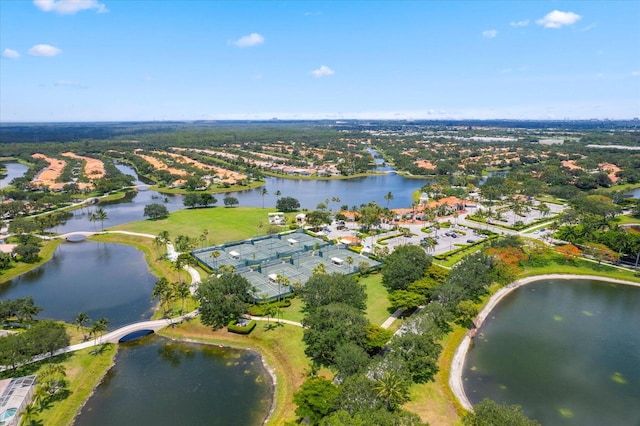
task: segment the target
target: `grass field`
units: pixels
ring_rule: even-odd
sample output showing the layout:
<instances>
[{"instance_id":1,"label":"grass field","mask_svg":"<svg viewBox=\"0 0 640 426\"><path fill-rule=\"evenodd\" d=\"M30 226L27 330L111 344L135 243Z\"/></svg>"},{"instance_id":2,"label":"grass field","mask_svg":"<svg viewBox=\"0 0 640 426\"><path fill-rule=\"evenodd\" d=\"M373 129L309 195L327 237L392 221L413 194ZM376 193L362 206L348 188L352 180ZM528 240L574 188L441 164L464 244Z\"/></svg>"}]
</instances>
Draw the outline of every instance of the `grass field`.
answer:
<instances>
[{"instance_id":1,"label":"grass field","mask_svg":"<svg viewBox=\"0 0 640 426\"><path fill-rule=\"evenodd\" d=\"M390 311L390 303L388 297L388 289L382 285L382 275L378 273L374 273L360 279L360 283L364 284L366 288L367 298L367 304L366 315L370 322L375 325L380 325L390 316L393 311Z\"/></svg>"},{"instance_id":2,"label":"grass field","mask_svg":"<svg viewBox=\"0 0 640 426\"><path fill-rule=\"evenodd\" d=\"M233 241L242 240L265 234L268 226L268 213L276 211L272 209L251 208L237 207L233 208L217 207L211 208L179 210L170 214L166 219L156 220L144 220L116 226L110 229L122 230L156 235L165 230L169 232L172 240L179 235L184 235L195 238L201 235L206 228L208 231L207 244L215 245Z\"/></svg>"},{"instance_id":3,"label":"grass field","mask_svg":"<svg viewBox=\"0 0 640 426\"><path fill-rule=\"evenodd\" d=\"M295 405L293 401L293 394L304 381L310 370L310 361L304 353L304 346L302 342L302 329L296 326L284 325L274 327L260 322L250 335L241 335L230 333L223 329L214 331L203 325L196 319L182 324L178 327L162 330L159 334L171 338L190 341L222 345L241 348L258 350L264 358L270 370L276 375L277 381L275 392L275 409L268 425L281 425L288 421L295 421Z\"/></svg>"}]
</instances>

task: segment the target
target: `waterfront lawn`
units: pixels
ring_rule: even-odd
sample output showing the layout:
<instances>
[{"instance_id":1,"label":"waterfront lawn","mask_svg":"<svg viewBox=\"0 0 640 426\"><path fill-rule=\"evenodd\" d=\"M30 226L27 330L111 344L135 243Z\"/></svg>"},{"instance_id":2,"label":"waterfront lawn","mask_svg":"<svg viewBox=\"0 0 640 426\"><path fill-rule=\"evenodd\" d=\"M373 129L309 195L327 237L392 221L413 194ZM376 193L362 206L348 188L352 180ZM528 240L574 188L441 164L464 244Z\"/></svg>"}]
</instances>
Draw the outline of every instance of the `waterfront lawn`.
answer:
<instances>
[{"instance_id":1,"label":"waterfront lawn","mask_svg":"<svg viewBox=\"0 0 640 426\"><path fill-rule=\"evenodd\" d=\"M113 234L103 234L95 235L89 238L90 241L121 244L132 245L144 253L145 259L151 273L157 277L166 277L170 282L178 281L178 275L176 271L173 267L173 263L166 259L159 260L162 256L166 255L166 247L159 248L153 245L154 240L150 238L132 235L111 233ZM189 279L187 271L181 272L183 279Z\"/></svg>"},{"instance_id":2,"label":"waterfront lawn","mask_svg":"<svg viewBox=\"0 0 640 426\"><path fill-rule=\"evenodd\" d=\"M39 411L39 406L36 402L37 414L34 420L34 424L51 425L66 425L71 424L74 418L92 393L94 389L100 382L105 374L113 364L113 360L117 350L117 345L107 343L98 354L93 354L94 347L59 356L23 366L14 371L8 371L0 373L0 377L5 378L36 374L47 365L53 363L59 363L65 367L68 386L53 397L51 402L46 403Z\"/></svg>"},{"instance_id":3,"label":"waterfront lawn","mask_svg":"<svg viewBox=\"0 0 640 426\"><path fill-rule=\"evenodd\" d=\"M595 261L583 259L573 259L566 261L560 255L549 255L547 264L541 265L533 265L525 264L518 278L547 274L567 274L600 276L604 278L613 278L636 282L640 282L640 277L631 271L604 264L599 264Z\"/></svg>"},{"instance_id":4,"label":"waterfront lawn","mask_svg":"<svg viewBox=\"0 0 640 426\"><path fill-rule=\"evenodd\" d=\"M387 288L382 285L382 274L378 273L372 273L365 277L360 277L360 283L364 284L367 295L367 304L366 315L368 319L372 324L380 326L391 314Z\"/></svg>"},{"instance_id":5,"label":"waterfront lawn","mask_svg":"<svg viewBox=\"0 0 640 426\"><path fill-rule=\"evenodd\" d=\"M197 317L196 319L184 322L175 328L164 328L159 334L173 339L221 345L240 348L258 350L265 359L269 369L275 373L277 380L275 399L276 406L268 424L273 425L281 425L288 421L294 421L296 405L293 401L293 395L299 388L304 381L310 370L310 360L304 353L304 345L302 341L302 328L289 325L282 325L275 327L257 326L250 335L240 335L227 332L225 328L213 332L209 327L202 325Z\"/></svg>"},{"instance_id":6,"label":"waterfront lawn","mask_svg":"<svg viewBox=\"0 0 640 426\"><path fill-rule=\"evenodd\" d=\"M219 206L209 208L181 210L170 213L166 219L156 220L143 220L116 226L110 229L122 230L157 235L164 230L169 231L172 240L179 235L184 235L194 238L199 237L206 228L209 232L208 237L208 243L214 245L234 241L247 239L265 233L268 226L268 213L276 211L272 209L252 208L243 207L227 208Z\"/></svg>"},{"instance_id":7,"label":"waterfront lawn","mask_svg":"<svg viewBox=\"0 0 640 426\"><path fill-rule=\"evenodd\" d=\"M50 260L59 244L63 241L61 240L43 240L39 255L40 257L39 261L32 263L17 262L12 268L0 272L0 283L6 282L40 266Z\"/></svg>"},{"instance_id":8,"label":"waterfront lawn","mask_svg":"<svg viewBox=\"0 0 640 426\"><path fill-rule=\"evenodd\" d=\"M402 407L419 415L423 421L427 422L432 426L442 426L461 425L461 415L466 412L460 405L450 388L448 383L453 357L467 330L457 325L453 325L454 329L440 343L443 349L438 361L439 371L435 376L433 382L412 385L410 389L410 401Z\"/></svg>"}]
</instances>

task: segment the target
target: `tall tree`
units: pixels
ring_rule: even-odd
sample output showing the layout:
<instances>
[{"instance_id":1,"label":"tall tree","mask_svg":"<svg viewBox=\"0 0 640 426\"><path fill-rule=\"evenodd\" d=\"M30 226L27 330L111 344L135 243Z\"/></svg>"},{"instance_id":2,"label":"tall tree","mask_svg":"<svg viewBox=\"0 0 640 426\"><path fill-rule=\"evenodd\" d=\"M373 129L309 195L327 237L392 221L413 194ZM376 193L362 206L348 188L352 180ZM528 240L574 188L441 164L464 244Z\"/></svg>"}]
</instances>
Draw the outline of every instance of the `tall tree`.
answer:
<instances>
[{"instance_id":1,"label":"tall tree","mask_svg":"<svg viewBox=\"0 0 640 426\"><path fill-rule=\"evenodd\" d=\"M90 319L88 315L84 312L79 312L73 322L82 333L83 337L83 341L86 340L85 327L86 324L90 323Z\"/></svg>"},{"instance_id":2,"label":"tall tree","mask_svg":"<svg viewBox=\"0 0 640 426\"><path fill-rule=\"evenodd\" d=\"M305 310L311 312L321 306L327 305L334 302L341 302L362 311L366 308L366 301L367 297L364 285L360 284L353 276L336 273L330 274L315 274L310 277L303 289L302 298L305 303Z\"/></svg>"},{"instance_id":3,"label":"tall tree","mask_svg":"<svg viewBox=\"0 0 640 426\"><path fill-rule=\"evenodd\" d=\"M199 311L201 320L203 324L210 326L214 329L218 329L228 324L232 320L238 319L241 315L245 313L249 303L253 301L254 287L241 275L229 272L224 272L218 277L213 275L204 280L199 286L196 292L196 297L200 303Z\"/></svg>"},{"instance_id":4,"label":"tall tree","mask_svg":"<svg viewBox=\"0 0 640 426\"><path fill-rule=\"evenodd\" d=\"M386 257L382 270L383 277L381 282L388 288L394 290L400 289L404 290L413 282L423 277L432 262L431 257L426 255L425 251L419 246L406 245L397 247L391 254Z\"/></svg>"},{"instance_id":5,"label":"tall tree","mask_svg":"<svg viewBox=\"0 0 640 426\"><path fill-rule=\"evenodd\" d=\"M260 194L262 198L262 207L264 210L264 197L269 194L268 193L267 189L263 187L260 192Z\"/></svg>"}]
</instances>

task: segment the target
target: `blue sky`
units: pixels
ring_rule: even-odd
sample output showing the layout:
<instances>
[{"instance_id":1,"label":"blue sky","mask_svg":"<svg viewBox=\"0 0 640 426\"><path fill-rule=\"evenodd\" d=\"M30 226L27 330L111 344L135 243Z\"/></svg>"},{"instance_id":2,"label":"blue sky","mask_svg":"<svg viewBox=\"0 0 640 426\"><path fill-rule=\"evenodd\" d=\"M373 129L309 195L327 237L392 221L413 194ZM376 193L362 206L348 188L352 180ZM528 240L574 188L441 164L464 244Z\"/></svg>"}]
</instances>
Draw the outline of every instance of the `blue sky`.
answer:
<instances>
[{"instance_id":1,"label":"blue sky","mask_svg":"<svg viewBox=\"0 0 640 426\"><path fill-rule=\"evenodd\" d=\"M640 116L640 1L348 1L314 2L240 1L0 0L0 121L79 121L240 119L377 118L436 119L493 118L540 119L631 118Z\"/></svg>"}]
</instances>

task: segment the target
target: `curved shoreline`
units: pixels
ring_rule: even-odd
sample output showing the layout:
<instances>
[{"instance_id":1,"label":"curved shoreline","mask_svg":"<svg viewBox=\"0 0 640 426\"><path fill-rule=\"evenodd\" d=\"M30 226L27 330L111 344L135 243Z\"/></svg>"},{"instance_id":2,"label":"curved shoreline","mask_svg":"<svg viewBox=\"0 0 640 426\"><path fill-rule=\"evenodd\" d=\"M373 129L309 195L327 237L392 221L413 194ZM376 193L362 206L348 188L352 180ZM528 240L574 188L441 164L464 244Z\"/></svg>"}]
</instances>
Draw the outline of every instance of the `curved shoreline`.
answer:
<instances>
[{"instance_id":1,"label":"curved shoreline","mask_svg":"<svg viewBox=\"0 0 640 426\"><path fill-rule=\"evenodd\" d=\"M493 294L476 318L475 322L476 328L468 331L456 350L452 362L449 379L449 385L453 393L461 405L468 411L473 411L473 407L466 395L462 381L462 374L466 356L472 341L472 337L477 329L480 328L490 313L504 297L519 287L539 281L549 279L566 280L570 279L604 281L612 283L640 287L640 283L599 276L587 275L557 274L547 274L522 278L511 283L503 287Z\"/></svg>"}]
</instances>

